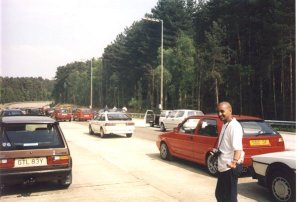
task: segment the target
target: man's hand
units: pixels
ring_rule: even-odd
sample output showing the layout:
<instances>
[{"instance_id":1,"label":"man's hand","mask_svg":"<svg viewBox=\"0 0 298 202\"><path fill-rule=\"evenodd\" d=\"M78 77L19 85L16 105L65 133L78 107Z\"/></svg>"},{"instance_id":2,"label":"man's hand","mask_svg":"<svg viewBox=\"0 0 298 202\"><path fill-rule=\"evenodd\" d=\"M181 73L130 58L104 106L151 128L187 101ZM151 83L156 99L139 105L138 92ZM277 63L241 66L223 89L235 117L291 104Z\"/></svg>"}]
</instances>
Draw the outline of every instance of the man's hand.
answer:
<instances>
[{"instance_id":1,"label":"man's hand","mask_svg":"<svg viewBox=\"0 0 298 202\"><path fill-rule=\"evenodd\" d=\"M231 163L227 164L227 167L232 168L236 168L237 164L236 166L237 162L235 161L231 161Z\"/></svg>"}]
</instances>

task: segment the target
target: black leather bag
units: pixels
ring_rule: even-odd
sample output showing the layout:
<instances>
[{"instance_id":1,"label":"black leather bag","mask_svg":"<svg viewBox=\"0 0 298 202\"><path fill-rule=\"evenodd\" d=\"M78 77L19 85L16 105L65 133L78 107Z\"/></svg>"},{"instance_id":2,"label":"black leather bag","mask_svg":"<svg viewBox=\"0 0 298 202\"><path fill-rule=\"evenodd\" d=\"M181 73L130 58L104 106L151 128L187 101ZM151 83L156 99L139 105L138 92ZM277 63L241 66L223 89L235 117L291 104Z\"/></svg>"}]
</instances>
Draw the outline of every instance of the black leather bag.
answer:
<instances>
[{"instance_id":1,"label":"black leather bag","mask_svg":"<svg viewBox=\"0 0 298 202\"><path fill-rule=\"evenodd\" d=\"M211 152L211 159L210 159L213 164L216 163L217 164L218 159L222 152L219 150L215 150L217 151Z\"/></svg>"}]
</instances>

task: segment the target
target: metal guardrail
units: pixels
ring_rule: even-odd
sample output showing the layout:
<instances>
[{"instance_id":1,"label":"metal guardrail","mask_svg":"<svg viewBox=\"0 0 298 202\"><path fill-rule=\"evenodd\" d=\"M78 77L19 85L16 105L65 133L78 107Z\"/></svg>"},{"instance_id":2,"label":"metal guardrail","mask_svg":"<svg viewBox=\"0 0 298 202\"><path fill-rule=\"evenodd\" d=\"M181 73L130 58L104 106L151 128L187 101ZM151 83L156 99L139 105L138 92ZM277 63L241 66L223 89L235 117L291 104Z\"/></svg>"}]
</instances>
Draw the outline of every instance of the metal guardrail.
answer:
<instances>
[{"instance_id":1,"label":"metal guardrail","mask_svg":"<svg viewBox=\"0 0 298 202\"><path fill-rule=\"evenodd\" d=\"M284 121L270 120L266 120L264 121L271 125L275 125L288 126L296 127L296 122L294 121Z\"/></svg>"},{"instance_id":2,"label":"metal guardrail","mask_svg":"<svg viewBox=\"0 0 298 202\"><path fill-rule=\"evenodd\" d=\"M130 117L135 118L144 119L145 115L145 113L127 113Z\"/></svg>"},{"instance_id":3,"label":"metal guardrail","mask_svg":"<svg viewBox=\"0 0 298 202\"><path fill-rule=\"evenodd\" d=\"M272 128L277 129L275 130L283 131L296 132L296 121L287 121L271 120L265 120L265 122L266 122L272 126Z\"/></svg>"}]
</instances>

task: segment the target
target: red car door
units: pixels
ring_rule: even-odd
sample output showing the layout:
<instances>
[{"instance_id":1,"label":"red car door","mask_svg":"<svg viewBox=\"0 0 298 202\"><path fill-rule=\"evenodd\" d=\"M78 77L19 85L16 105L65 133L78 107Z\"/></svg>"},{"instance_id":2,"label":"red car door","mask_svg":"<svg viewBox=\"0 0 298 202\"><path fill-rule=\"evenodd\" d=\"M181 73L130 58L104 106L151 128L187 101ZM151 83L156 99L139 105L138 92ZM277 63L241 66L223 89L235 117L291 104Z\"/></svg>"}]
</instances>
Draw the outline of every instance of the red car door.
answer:
<instances>
[{"instance_id":1,"label":"red car door","mask_svg":"<svg viewBox=\"0 0 298 202\"><path fill-rule=\"evenodd\" d=\"M179 130L176 130L172 133L171 138L167 139L169 140L169 145L171 148L174 155L181 158L188 159L192 159L193 154L192 147L192 135L184 133L183 132Z\"/></svg>"},{"instance_id":2,"label":"red car door","mask_svg":"<svg viewBox=\"0 0 298 202\"><path fill-rule=\"evenodd\" d=\"M201 164L205 164L206 154L212 150L212 148L215 148L220 130L218 130L218 128L217 119L207 118L205 118L200 120L199 124L194 136L193 135L194 159L195 161Z\"/></svg>"},{"instance_id":3,"label":"red car door","mask_svg":"<svg viewBox=\"0 0 298 202\"><path fill-rule=\"evenodd\" d=\"M188 118L176 129L175 129L173 133L173 137L171 140L171 146L175 155L185 159L192 160L193 162L194 158L194 135L195 129L200 119L196 118Z\"/></svg>"}]
</instances>

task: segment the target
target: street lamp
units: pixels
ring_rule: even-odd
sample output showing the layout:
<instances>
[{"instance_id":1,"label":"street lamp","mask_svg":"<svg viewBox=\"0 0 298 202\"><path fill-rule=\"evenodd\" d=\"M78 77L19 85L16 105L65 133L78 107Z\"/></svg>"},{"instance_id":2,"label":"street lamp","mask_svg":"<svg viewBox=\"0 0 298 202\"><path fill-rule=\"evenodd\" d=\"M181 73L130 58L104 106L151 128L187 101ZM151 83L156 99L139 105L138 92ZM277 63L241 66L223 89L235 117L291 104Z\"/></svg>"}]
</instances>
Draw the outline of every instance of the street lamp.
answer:
<instances>
[{"instance_id":1,"label":"street lamp","mask_svg":"<svg viewBox=\"0 0 298 202\"><path fill-rule=\"evenodd\" d=\"M91 58L91 65L90 80L90 87L91 85L90 92L90 109L92 109L92 105L93 95L93 90L92 87L93 89L93 84L92 79L93 81L92 76L92 72L93 74L92 69L92 62L93 58Z\"/></svg>"},{"instance_id":2,"label":"street lamp","mask_svg":"<svg viewBox=\"0 0 298 202\"><path fill-rule=\"evenodd\" d=\"M143 18L144 20L156 22L160 22L161 24L161 79L160 83L161 81L160 88L160 105L159 107L161 111L163 108L163 20L154 18Z\"/></svg>"}]
</instances>

